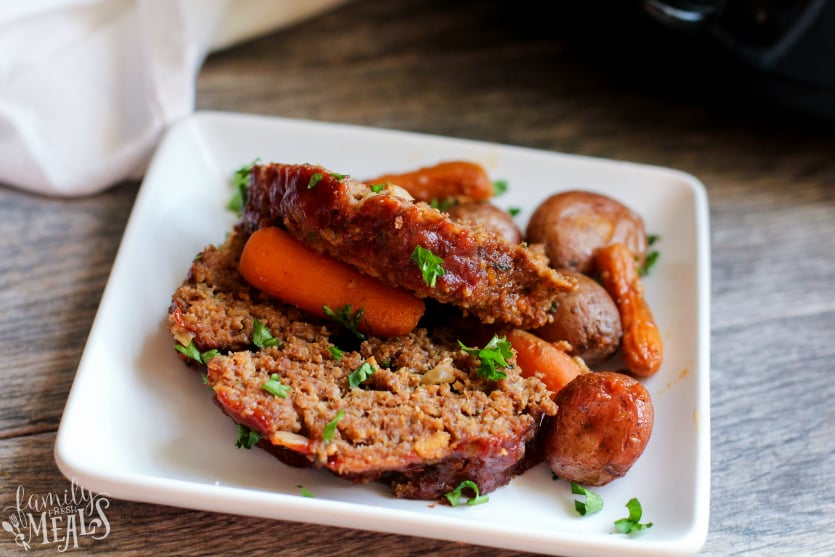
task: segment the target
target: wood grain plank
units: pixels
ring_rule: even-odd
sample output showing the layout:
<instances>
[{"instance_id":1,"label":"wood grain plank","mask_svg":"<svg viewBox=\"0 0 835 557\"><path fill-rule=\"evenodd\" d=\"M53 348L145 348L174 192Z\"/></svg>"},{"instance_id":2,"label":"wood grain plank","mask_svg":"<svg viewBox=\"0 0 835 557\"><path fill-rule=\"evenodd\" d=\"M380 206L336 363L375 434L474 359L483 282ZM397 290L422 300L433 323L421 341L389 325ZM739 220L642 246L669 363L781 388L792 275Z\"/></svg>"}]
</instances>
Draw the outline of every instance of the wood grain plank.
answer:
<instances>
[{"instance_id":1,"label":"wood grain plank","mask_svg":"<svg viewBox=\"0 0 835 557\"><path fill-rule=\"evenodd\" d=\"M137 189L136 184L125 184L98 196L79 199L60 199L29 195L9 189L0 189L0 260L3 266L0 275L0 352L3 356L0 367L5 387L0 390L0 438L56 429L59 421L72 379L93 319Z\"/></svg>"}]
</instances>

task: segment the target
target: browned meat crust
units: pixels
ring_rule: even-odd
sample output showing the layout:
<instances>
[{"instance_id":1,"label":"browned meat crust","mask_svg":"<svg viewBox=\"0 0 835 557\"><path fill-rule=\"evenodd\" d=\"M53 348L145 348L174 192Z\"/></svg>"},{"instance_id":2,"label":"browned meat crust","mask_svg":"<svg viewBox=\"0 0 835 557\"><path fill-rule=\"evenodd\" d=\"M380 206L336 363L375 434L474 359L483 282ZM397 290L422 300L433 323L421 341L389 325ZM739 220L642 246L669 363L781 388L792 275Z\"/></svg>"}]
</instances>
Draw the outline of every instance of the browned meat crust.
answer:
<instances>
[{"instance_id":1,"label":"browned meat crust","mask_svg":"<svg viewBox=\"0 0 835 557\"><path fill-rule=\"evenodd\" d=\"M262 435L261 444L288 463L314 465L354 481L378 481L387 483L398 497L437 499L466 479L476 482L482 492L490 492L544 457L532 449L542 421L556 414L556 408L543 384L536 378L523 378L516 364L506 370L507 378L494 382L477 376L478 361L459 349L452 336L419 328L406 337L366 340L337 360L328 350L341 331L336 323L314 321L248 287L235 270L244 239L233 233L222 247L208 247L192 265L188 278L174 294L169 315L169 329L181 345L193 341L202 350L219 349L222 353L209 361L207 378L219 405L231 418ZM262 320L281 345L260 350L251 344L254 319ZM364 362L371 362L376 370L368 380L352 389L347 377ZM263 391L263 385L274 373L290 390L286 399ZM324 430L343 411L330 441Z\"/></svg>"},{"instance_id":2,"label":"browned meat crust","mask_svg":"<svg viewBox=\"0 0 835 557\"><path fill-rule=\"evenodd\" d=\"M422 202L415 202L402 188L390 187L376 193L366 184L334 174L319 166L271 164L253 166L246 206L241 225L246 233L267 225L279 225L317 251L348 263L388 285L405 288L420 296L459 306L477 316L485 323L506 323L525 328L535 328L549 322L558 293L574 289L573 280L548 267L545 258L521 245L514 246L495 234L455 222L446 215ZM411 261L412 251L419 245L442 258L445 274L438 278L434 287L427 285L417 265Z\"/></svg>"}]
</instances>

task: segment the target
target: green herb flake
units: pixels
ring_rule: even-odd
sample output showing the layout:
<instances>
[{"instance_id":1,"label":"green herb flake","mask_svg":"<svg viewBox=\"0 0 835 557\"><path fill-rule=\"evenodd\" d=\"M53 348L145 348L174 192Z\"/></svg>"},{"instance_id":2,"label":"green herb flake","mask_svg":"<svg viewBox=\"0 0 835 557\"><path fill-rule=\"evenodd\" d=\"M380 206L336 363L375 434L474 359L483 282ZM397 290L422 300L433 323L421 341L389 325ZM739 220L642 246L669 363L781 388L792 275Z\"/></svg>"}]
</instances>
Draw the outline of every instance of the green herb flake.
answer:
<instances>
[{"instance_id":1,"label":"green herb flake","mask_svg":"<svg viewBox=\"0 0 835 557\"><path fill-rule=\"evenodd\" d=\"M249 184L249 178L252 169L261 159L257 158L250 163L239 168L233 173L232 180L234 190L233 195L227 204L227 208L240 216L246 203Z\"/></svg>"},{"instance_id":2,"label":"green herb flake","mask_svg":"<svg viewBox=\"0 0 835 557\"><path fill-rule=\"evenodd\" d=\"M570 485L572 494L585 496L585 502L578 500L574 500L575 508L578 513L583 516L599 512L603 507L603 499L597 494L574 482L570 482Z\"/></svg>"},{"instance_id":3,"label":"green herb flake","mask_svg":"<svg viewBox=\"0 0 835 557\"><path fill-rule=\"evenodd\" d=\"M455 200L451 198L441 199L434 198L429 201L429 206L442 212L446 212L455 204Z\"/></svg>"},{"instance_id":4,"label":"green herb flake","mask_svg":"<svg viewBox=\"0 0 835 557\"><path fill-rule=\"evenodd\" d=\"M493 183L494 197L500 196L508 191L509 187L507 180L495 180Z\"/></svg>"},{"instance_id":5,"label":"green herb flake","mask_svg":"<svg viewBox=\"0 0 835 557\"><path fill-rule=\"evenodd\" d=\"M358 330L364 314L364 309L360 309L352 313L352 307L349 303L335 311L327 305L323 306L323 313L329 318L338 323L354 334L355 337L361 340L365 339L365 334Z\"/></svg>"},{"instance_id":6,"label":"green herb flake","mask_svg":"<svg viewBox=\"0 0 835 557\"><path fill-rule=\"evenodd\" d=\"M297 487L300 491L300 495L304 497L314 498L315 496L313 492L304 486L302 485L297 485Z\"/></svg>"},{"instance_id":7,"label":"green herb flake","mask_svg":"<svg viewBox=\"0 0 835 557\"><path fill-rule=\"evenodd\" d=\"M638 272L639 276L644 277L648 275L652 267L656 264L660 254L657 250L651 250L647 255L645 261L643 265L639 267Z\"/></svg>"},{"instance_id":8,"label":"green herb flake","mask_svg":"<svg viewBox=\"0 0 835 557\"><path fill-rule=\"evenodd\" d=\"M338 181L340 181L344 179L349 177L349 175L347 174L343 174L332 172L328 173Z\"/></svg>"},{"instance_id":9,"label":"green herb flake","mask_svg":"<svg viewBox=\"0 0 835 557\"><path fill-rule=\"evenodd\" d=\"M640 532L653 526L652 522L640 523L642 516L642 508L640 503L637 498L632 498L625 505L629 511L629 517L614 521L614 524L617 531L626 534Z\"/></svg>"},{"instance_id":10,"label":"green herb flake","mask_svg":"<svg viewBox=\"0 0 835 557\"><path fill-rule=\"evenodd\" d=\"M274 337L268 328L257 318L253 320L252 341L257 347L262 349L270 347L280 347L281 345L280 341Z\"/></svg>"},{"instance_id":11,"label":"green herb flake","mask_svg":"<svg viewBox=\"0 0 835 557\"><path fill-rule=\"evenodd\" d=\"M281 383L279 374L270 374L270 378L262 385L262 390L263 390L279 398L287 398L287 397L292 387Z\"/></svg>"},{"instance_id":12,"label":"green herb flake","mask_svg":"<svg viewBox=\"0 0 835 557\"><path fill-rule=\"evenodd\" d=\"M338 422L345 416L345 411L342 409L340 409L332 420L326 424L323 430L322 437L324 443L329 444L333 440Z\"/></svg>"},{"instance_id":13,"label":"green herb flake","mask_svg":"<svg viewBox=\"0 0 835 557\"><path fill-rule=\"evenodd\" d=\"M519 215L521 213L522 209L517 207L512 207L508 209L508 213L512 216L510 217L515 217Z\"/></svg>"},{"instance_id":14,"label":"green herb flake","mask_svg":"<svg viewBox=\"0 0 835 557\"><path fill-rule=\"evenodd\" d=\"M309 180L307 187L307 189L313 189L323 178L323 174L318 172L313 174L312 174Z\"/></svg>"},{"instance_id":15,"label":"green herb flake","mask_svg":"<svg viewBox=\"0 0 835 557\"><path fill-rule=\"evenodd\" d=\"M187 357L196 361L201 364L207 364L211 359L219 354L219 350L215 349L210 350L201 353L199 349L196 345L193 339L189 342L189 345L185 346L179 344L175 345L175 349Z\"/></svg>"},{"instance_id":16,"label":"green herb flake","mask_svg":"<svg viewBox=\"0 0 835 557\"><path fill-rule=\"evenodd\" d=\"M436 255L429 250L417 244L411 255L411 260L416 263L422 274L424 282L427 285L434 288L436 284L437 278L445 275L445 271L442 265L444 262L442 258Z\"/></svg>"},{"instance_id":17,"label":"green herb flake","mask_svg":"<svg viewBox=\"0 0 835 557\"><path fill-rule=\"evenodd\" d=\"M374 374L375 370L373 366L368 362L364 362L348 376L349 385L352 389L357 387Z\"/></svg>"},{"instance_id":18,"label":"green herb flake","mask_svg":"<svg viewBox=\"0 0 835 557\"><path fill-rule=\"evenodd\" d=\"M175 345L175 349L179 352L187 357L196 361L202 363L200 351L195 344L193 340L186 346L179 344Z\"/></svg>"},{"instance_id":19,"label":"green herb flake","mask_svg":"<svg viewBox=\"0 0 835 557\"><path fill-rule=\"evenodd\" d=\"M237 439L235 445L238 448L250 449L260 441L261 437L257 432L251 430L245 426L238 424L237 429Z\"/></svg>"},{"instance_id":20,"label":"green herb flake","mask_svg":"<svg viewBox=\"0 0 835 557\"><path fill-rule=\"evenodd\" d=\"M330 346L329 345L328 350L332 357L337 361L341 360L344 354L344 351L335 346Z\"/></svg>"},{"instance_id":21,"label":"green herb flake","mask_svg":"<svg viewBox=\"0 0 835 557\"><path fill-rule=\"evenodd\" d=\"M478 486L470 480L463 481L453 490L444 494L445 497L453 507L465 504L461 502L463 490L468 489L472 491L473 495L466 501L466 505L471 506L479 505L489 501L489 497L485 495L480 495Z\"/></svg>"},{"instance_id":22,"label":"green herb flake","mask_svg":"<svg viewBox=\"0 0 835 557\"><path fill-rule=\"evenodd\" d=\"M506 368L511 367L507 360L513 356L510 342L506 341L506 337L499 337L495 334L483 349L468 347L459 340L458 344L465 352L480 359L480 365L478 371L478 375L487 379L495 381L506 377L506 374L498 368Z\"/></svg>"},{"instance_id":23,"label":"green herb flake","mask_svg":"<svg viewBox=\"0 0 835 557\"><path fill-rule=\"evenodd\" d=\"M370 184L369 186L372 192L377 193L381 193L385 188L386 190L387 184L379 183L375 183L377 184Z\"/></svg>"},{"instance_id":24,"label":"green herb flake","mask_svg":"<svg viewBox=\"0 0 835 557\"><path fill-rule=\"evenodd\" d=\"M655 264L656 264L660 254L658 250L650 250L647 254L644 263L638 269L638 274L640 277L644 277L648 275ZM650 247L656 244L660 240L660 236L656 234L649 234L647 237L647 245Z\"/></svg>"}]
</instances>

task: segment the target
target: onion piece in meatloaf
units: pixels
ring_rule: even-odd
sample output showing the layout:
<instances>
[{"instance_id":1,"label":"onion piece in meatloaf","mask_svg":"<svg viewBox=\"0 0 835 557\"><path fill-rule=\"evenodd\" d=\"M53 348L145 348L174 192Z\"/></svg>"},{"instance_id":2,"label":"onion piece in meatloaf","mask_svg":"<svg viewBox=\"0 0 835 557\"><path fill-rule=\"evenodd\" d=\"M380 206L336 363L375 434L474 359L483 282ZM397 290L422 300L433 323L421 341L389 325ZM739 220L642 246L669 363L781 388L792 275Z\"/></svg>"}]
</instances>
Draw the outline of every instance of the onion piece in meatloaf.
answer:
<instances>
[{"instance_id":1,"label":"onion piece in meatloaf","mask_svg":"<svg viewBox=\"0 0 835 557\"><path fill-rule=\"evenodd\" d=\"M485 323L507 323L526 329L540 327L550 321L559 294L576 288L574 280L549 267L545 256L522 245L513 245L498 234L460 223L424 202L416 202L403 188L387 185L379 191L363 183L314 165L267 164L253 166L241 226L248 233L265 226L279 226L313 249L346 263L392 287L404 288L423 298L430 298L465 309ZM410 259L417 245L443 259L444 274L432 285L427 285L418 267Z\"/></svg>"},{"instance_id":2,"label":"onion piece in meatloaf","mask_svg":"<svg viewBox=\"0 0 835 557\"><path fill-rule=\"evenodd\" d=\"M237 274L236 266L245 238L234 232L221 247L209 246L193 264L186 280L173 296L169 317L169 329L180 344L194 343L201 352L216 349L221 353L208 362L207 379L221 408L231 418L261 435L260 445L291 465L313 465L355 482L378 481L389 485L398 498L438 499L466 479L475 482L483 494L489 492L544 458L535 443L542 422L557 411L545 387L537 378L523 378L513 359L504 379L491 381L478 377L478 360L465 353L447 333L419 328L405 337L358 341L337 360L329 350L344 332L336 322L318 321L253 289ZM252 344L253 322L260 320L279 341L278 345L260 350ZM366 361L373 366L374 374L352 389L348 376ZM262 389L265 383L273 376L290 389L284 399Z\"/></svg>"}]
</instances>

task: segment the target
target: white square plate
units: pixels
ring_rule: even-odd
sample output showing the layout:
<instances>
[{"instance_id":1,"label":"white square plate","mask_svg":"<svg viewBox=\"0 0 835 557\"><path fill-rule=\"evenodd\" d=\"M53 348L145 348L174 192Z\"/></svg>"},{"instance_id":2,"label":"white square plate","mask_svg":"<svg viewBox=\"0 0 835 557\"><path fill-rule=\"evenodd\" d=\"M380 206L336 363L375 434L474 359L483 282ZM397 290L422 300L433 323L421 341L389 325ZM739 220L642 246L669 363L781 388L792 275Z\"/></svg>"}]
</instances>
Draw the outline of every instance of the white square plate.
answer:
<instances>
[{"instance_id":1,"label":"white square plate","mask_svg":"<svg viewBox=\"0 0 835 557\"><path fill-rule=\"evenodd\" d=\"M669 169L477 142L361 127L222 113L199 113L172 128L159 147L139 193L82 357L58 432L55 454L60 471L89 489L118 498L207 510L444 539L532 552L574 555L686 555L696 553L706 538L709 503L709 267L707 199L703 185L691 175ZM604 499L604 510L584 518L576 514L567 481L554 481L543 463L490 494L487 505L454 508L425 501L397 500L381 485L358 486L318 470L289 468L263 451L235 449L236 426L217 409L199 378L177 358L165 322L171 295L182 281L194 255L208 244L221 244L237 217L225 208L231 194L230 173L257 158L267 162L311 162L357 177L407 170L444 160L467 159L483 164L493 179L506 179L510 189L495 201L499 206L522 208L516 220L523 229L534 207L551 193L567 189L590 189L619 199L643 215L648 232L659 235L660 259L643 284L665 342L665 361L659 373L644 382L655 401L655 429L646 451L626 476L596 490ZM652 527L638 536L615 533L613 522L628 515L625 503L637 496ZM300 484L314 493L314 498L300 496Z\"/></svg>"}]
</instances>

